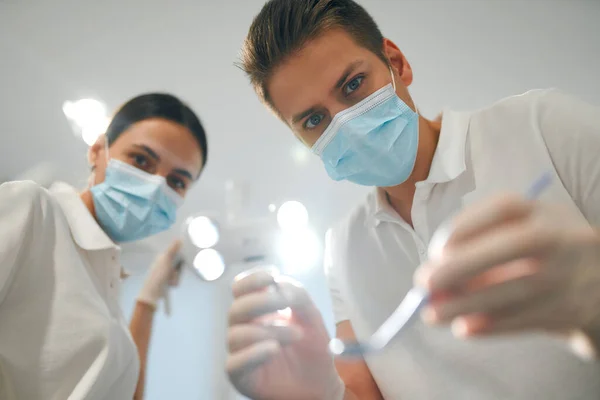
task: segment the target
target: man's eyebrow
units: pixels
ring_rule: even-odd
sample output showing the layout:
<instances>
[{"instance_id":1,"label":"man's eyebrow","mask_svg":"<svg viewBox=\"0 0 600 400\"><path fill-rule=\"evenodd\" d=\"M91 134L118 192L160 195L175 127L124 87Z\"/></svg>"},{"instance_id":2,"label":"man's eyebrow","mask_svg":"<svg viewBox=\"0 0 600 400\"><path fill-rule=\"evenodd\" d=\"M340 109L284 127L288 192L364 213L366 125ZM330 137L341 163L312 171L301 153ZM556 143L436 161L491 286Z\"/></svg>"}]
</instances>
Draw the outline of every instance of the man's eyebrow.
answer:
<instances>
[{"instance_id":1,"label":"man's eyebrow","mask_svg":"<svg viewBox=\"0 0 600 400\"><path fill-rule=\"evenodd\" d=\"M293 117L292 122L294 124L296 124L309 115L315 112L316 110L315 106L308 109L298 114Z\"/></svg>"},{"instance_id":2,"label":"man's eyebrow","mask_svg":"<svg viewBox=\"0 0 600 400\"><path fill-rule=\"evenodd\" d=\"M355 69L364 63L364 60L357 60L348 65L332 89L333 90L339 89L344 83ZM293 116L292 120L292 124L296 124L309 115L316 111L316 107L313 106L308 109L300 113Z\"/></svg>"},{"instance_id":3,"label":"man's eyebrow","mask_svg":"<svg viewBox=\"0 0 600 400\"><path fill-rule=\"evenodd\" d=\"M365 61L362 60L357 60L352 63L346 68L344 72L340 78L337 82L333 90L338 89L341 87L348 78L353 71Z\"/></svg>"}]
</instances>

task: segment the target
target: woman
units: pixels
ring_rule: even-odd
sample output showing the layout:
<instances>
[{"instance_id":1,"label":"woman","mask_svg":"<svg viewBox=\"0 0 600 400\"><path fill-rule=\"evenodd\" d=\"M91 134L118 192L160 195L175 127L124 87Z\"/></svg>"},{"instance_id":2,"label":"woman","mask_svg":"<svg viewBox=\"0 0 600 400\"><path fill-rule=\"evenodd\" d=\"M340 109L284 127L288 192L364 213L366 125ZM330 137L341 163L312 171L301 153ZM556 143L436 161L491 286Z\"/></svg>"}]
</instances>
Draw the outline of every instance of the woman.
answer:
<instances>
[{"instance_id":1,"label":"woman","mask_svg":"<svg viewBox=\"0 0 600 400\"><path fill-rule=\"evenodd\" d=\"M198 178L206 162L207 144L204 129L192 110L175 97L164 94L147 94L132 99L118 111L104 135L89 149L88 160L92 171L89 188L80 193L65 184L56 184L48 191L31 182L11 182L0 185L0 399L109 399L113 400L142 398L146 357L153 315L158 300L175 273L173 265L178 248L177 242L155 262L138 297L129 331L118 305L121 270L117 243L138 240L168 229L175 221L177 209L190 187Z\"/></svg>"}]
</instances>

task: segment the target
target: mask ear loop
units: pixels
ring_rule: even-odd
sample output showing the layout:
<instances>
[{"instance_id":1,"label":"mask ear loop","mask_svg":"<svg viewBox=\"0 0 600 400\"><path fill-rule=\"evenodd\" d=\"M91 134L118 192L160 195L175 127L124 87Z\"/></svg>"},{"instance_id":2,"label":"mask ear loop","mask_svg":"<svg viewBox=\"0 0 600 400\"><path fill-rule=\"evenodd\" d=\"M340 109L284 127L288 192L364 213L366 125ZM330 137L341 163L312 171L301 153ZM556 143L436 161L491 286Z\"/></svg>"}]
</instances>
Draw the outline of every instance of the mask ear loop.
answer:
<instances>
[{"instance_id":1,"label":"mask ear loop","mask_svg":"<svg viewBox=\"0 0 600 400\"><path fill-rule=\"evenodd\" d=\"M392 80L392 83L394 91L396 91L395 76L394 78L393 70L391 66L389 66L389 68ZM415 109L415 111L418 115L419 113L419 112L417 108L416 104L414 105Z\"/></svg>"}]
</instances>

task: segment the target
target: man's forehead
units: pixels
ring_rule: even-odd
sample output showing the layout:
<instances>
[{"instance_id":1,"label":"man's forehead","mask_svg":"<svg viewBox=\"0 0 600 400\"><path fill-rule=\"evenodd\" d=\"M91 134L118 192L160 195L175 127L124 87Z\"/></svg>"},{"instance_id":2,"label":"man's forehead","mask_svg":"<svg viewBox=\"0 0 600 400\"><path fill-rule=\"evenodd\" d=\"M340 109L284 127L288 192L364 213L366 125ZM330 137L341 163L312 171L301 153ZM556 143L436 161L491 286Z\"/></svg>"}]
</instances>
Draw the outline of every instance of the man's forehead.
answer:
<instances>
[{"instance_id":1,"label":"man's forehead","mask_svg":"<svg viewBox=\"0 0 600 400\"><path fill-rule=\"evenodd\" d=\"M346 33L331 35L326 34L310 42L300 51L295 54L278 67L270 80L267 88L274 106L286 121L291 122L292 115L318 104L327 97L344 72L351 64L355 63L365 56L369 51L355 44Z\"/></svg>"}]
</instances>

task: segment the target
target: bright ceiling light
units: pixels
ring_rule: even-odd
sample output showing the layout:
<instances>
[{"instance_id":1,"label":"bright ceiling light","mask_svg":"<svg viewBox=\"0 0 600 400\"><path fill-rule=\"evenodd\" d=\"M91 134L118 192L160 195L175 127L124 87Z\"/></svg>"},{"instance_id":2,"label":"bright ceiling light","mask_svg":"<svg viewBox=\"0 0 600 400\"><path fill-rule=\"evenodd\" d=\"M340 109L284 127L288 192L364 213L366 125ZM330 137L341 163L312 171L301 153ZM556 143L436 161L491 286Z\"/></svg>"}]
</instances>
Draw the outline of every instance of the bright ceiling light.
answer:
<instances>
[{"instance_id":1,"label":"bright ceiling light","mask_svg":"<svg viewBox=\"0 0 600 400\"><path fill-rule=\"evenodd\" d=\"M306 164L310 157L310 151L304 145L298 144L292 149L292 157L296 164L298 165L302 165Z\"/></svg>"},{"instance_id":2,"label":"bright ceiling light","mask_svg":"<svg viewBox=\"0 0 600 400\"><path fill-rule=\"evenodd\" d=\"M306 228L308 221L308 213L306 207L301 202L295 201L287 201L281 205L277 213L277 221L282 230L297 230Z\"/></svg>"},{"instance_id":3,"label":"bright ceiling light","mask_svg":"<svg viewBox=\"0 0 600 400\"><path fill-rule=\"evenodd\" d=\"M195 217L191 217L188 221L187 228L187 232L192 243L197 247L204 249L212 247L219 241L219 232L216 226L211 219L205 216L197 216Z\"/></svg>"},{"instance_id":4,"label":"bright ceiling light","mask_svg":"<svg viewBox=\"0 0 600 400\"><path fill-rule=\"evenodd\" d=\"M198 274L206 281L213 281L221 277L225 270L225 265L222 257L219 252L213 249L203 249L195 257L193 261L193 265Z\"/></svg>"},{"instance_id":5,"label":"bright ceiling light","mask_svg":"<svg viewBox=\"0 0 600 400\"><path fill-rule=\"evenodd\" d=\"M279 258L281 261L282 269L287 273L293 274L306 272L314 267L319 263L321 254L321 244L319 239L315 233L308 229L299 229L290 231L283 231L280 236L277 248Z\"/></svg>"},{"instance_id":6,"label":"bright ceiling light","mask_svg":"<svg viewBox=\"0 0 600 400\"><path fill-rule=\"evenodd\" d=\"M94 144L97 139L100 135L105 133L110 121L107 113L106 106L102 103L94 99L82 99L74 102L66 101L63 105L63 112L73 127L76 134L81 135L82 139L90 146Z\"/></svg>"}]
</instances>

